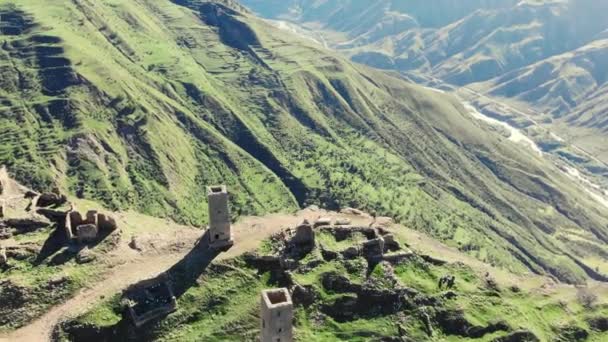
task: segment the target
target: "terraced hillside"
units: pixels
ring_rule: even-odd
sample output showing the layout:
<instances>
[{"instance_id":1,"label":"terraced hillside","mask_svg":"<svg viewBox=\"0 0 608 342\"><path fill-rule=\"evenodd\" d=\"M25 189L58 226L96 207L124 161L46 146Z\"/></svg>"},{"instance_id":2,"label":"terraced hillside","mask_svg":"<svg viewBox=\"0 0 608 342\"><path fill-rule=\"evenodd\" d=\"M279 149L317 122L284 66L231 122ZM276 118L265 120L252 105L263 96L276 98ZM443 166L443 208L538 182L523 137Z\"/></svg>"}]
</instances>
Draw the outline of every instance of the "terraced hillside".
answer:
<instances>
[{"instance_id":1,"label":"terraced hillside","mask_svg":"<svg viewBox=\"0 0 608 342\"><path fill-rule=\"evenodd\" d=\"M233 215L288 211L313 203L331 209L352 206L387 214L412 227L427 232L480 259L519 272L551 274L563 281L580 283L588 279L606 280L608 219L605 208L544 157L503 137L500 132L475 120L457 99L409 84L399 76L352 64L306 39L294 37L243 11L232 2L80 0L51 2L42 6L37 0L3 1L2 6L2 91L0 160L22 181L39 189L56 187L83 198L99 200L111 209L133 208L155 216L169 216L182 223L203 224L206 220L204 185L225 182L233 192Z\"/></svg>"}]
</instances>

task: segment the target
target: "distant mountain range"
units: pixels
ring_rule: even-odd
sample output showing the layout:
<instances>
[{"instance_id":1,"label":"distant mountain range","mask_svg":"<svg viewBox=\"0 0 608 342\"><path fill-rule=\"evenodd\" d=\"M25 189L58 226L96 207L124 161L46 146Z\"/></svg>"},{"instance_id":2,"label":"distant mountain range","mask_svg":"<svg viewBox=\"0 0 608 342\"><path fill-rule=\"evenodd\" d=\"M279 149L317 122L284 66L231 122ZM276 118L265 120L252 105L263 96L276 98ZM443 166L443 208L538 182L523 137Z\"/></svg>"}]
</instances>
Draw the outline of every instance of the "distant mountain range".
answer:
<instances>
[{"instance_id":1,"label":"distant mountain range","mask_svg":"<svg viewBox=\"0 0 608 342\"><path fill-rule=\"evenodd\" d=\"M354 0L290 1L242 0L244 4L265 17L294 22L314 32L329 46L340 50L353 60L379 68L432 76L455 86L472 86L475 90L497 97L508 99L522 107L529 106L538 114L536 119L547 124L606 163L608 159L608 101L606 85L608 66L608 23L605 19L608 2L591 0L528 0L518 1L452 0L402 1L386 0L360 1Z\"/></svg>"}]
</instances>

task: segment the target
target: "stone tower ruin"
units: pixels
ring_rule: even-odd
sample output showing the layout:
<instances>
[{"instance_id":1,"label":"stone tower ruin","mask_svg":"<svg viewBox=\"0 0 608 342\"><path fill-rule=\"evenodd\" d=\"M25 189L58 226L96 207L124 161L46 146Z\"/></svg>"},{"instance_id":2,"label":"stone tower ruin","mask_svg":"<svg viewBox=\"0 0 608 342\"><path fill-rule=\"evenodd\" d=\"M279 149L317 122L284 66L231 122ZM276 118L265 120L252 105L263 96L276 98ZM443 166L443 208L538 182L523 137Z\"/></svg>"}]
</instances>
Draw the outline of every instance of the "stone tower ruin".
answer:
<instances>
[{"instance_id":1,"label":"stone tower ruin","mask_svg":"<svg viewBox=\"0 0 608 342\"><path fill-rule=\"evenodd\" d=\"M293 342L293 304L288 290L284 288L266 290L262 291L261 300L261 342Z\"/></svg>"},{"instance_id":2,"label":"stone tower ruin","mask_svg":"<svg viewBox=\"0 0 608 342\"><path fill-rule=\"evenodd\" d=\"M209 221L209 232L210 246L213 248L223 248L233 245L233 238L231 230L230 213L228 203L228 192L225 185L218 186L212 186L208 187L208 199Z\"/></svg>"}]
</instances>

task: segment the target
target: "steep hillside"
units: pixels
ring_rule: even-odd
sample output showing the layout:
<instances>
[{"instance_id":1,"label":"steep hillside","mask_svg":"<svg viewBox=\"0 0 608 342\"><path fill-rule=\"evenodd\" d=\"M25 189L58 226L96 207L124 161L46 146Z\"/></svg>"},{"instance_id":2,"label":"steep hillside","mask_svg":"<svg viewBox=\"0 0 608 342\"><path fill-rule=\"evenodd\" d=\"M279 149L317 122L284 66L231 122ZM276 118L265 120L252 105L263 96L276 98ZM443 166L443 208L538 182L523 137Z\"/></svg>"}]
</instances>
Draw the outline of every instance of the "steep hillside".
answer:
<instances>
[{"instance_id":1,"label":"steep hillside","mask_svg":"<svg viewBox=\"0 0 608 342\"><path fill-rule=\"evenodd\" d=\"M468 86L476 82L486 82L473 87L478 91L503 101L508 100L522 110L531 106L536 120L607 164L608 160L605 107L608 102L604 85L606 66L605 50L608 25L602 17L608 8L606 2L589 0L467 1L436 0L430 1L349 1L281 2L283 6L270 6L268 1L244 0L245 4L265 17L293 22L306 28L300 32L341 51L355 61L381 68L433 77L456 86Z\"/></svg>"},{"instance_id":2,"label":"steep hillside","mask_svg":"<svg viewBox=\"0 0 608 342\"><path fill-rule=\"evenodd\" d=\"M355 65L303 38L294 37L243 11L231 2L181 1L58 1L42 6L36 0L2 1L2 106L0 110L0 160L20 180L39 189L56 187L82 198L99 200L111 209L133 208L155 216L169 216L180 222L202 225L206 220L204 185L225 182L233 193L233 215L285 211L312 204L334 209L348 206L364 208L390 216L441 239L482 260L520 272L551 274L566 282L583 282L588 279L606 280L608 221L605 207L584 191L548 159L506 138L490 126L479 123L457 99L407 83L399 76Z\"/></svg>"},{"instance_id":3,"label":"steep hillside","mask_svg":"<svg viewBox=\"0 0 608 342\"><path fill-rule=\"evenodd\" d=\"M123 313L120 295L111 296L81 315L63 323L55 330L54 338L59 341L258 341L260 332L260 292L267 288L288 287L294 304L294 333L296 341L418 341L490 341L495 342L518 341L603 341L606 337L608 306L604 298L585 301L590 292L605 293L605 288L578 289L553 284L550 280L537 277L522 278L498 271L486 265L476 264L443 246L412 246L407 243L422 238L401 228L386 249L384 260L376 261L364 246L360 255L352 253L363 245L371 245L374 241L364 234L374 230L367 227L325 227L316 229L314 248L308 252L295 249L289 240L289 231L274 236L255 252L230 259L212 263L189 289L176 286L177 310L137 329ZM167 277L177 277L188 270L171 268ZM293 258L289 266L281 267L280 258ZM442 278L450 279L451 284L438 286ZM449 262L439 259L446 254L454 258ZM193 262L192 268L206 267Z\"/></svg>"}]
</instances>

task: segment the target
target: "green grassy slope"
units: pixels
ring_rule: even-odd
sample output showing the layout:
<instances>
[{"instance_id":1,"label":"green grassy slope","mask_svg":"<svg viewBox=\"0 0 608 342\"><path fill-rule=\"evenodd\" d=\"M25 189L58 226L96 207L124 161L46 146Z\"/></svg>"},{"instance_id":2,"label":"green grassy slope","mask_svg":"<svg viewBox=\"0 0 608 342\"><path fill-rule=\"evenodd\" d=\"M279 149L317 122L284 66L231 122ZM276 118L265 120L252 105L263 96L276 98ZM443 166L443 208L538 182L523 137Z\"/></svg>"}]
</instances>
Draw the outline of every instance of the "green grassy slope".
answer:
<instances>
[{"instance_id":1,"label":"green grassy slope","mask_svg":"<svg viewBox=\"0 0 608 342\"><path fill-rule=\"evenodd\" d=\"M232 190L234 215L294 209L311 203L330 208L354 206L389 215L438 237L485 261L519 271L547 272L567 282L582 282L585 278L606 279L599 271L607 257L608 223L607 211L548 162L476 122L456 99L408 84L397 76L354 65L306 40L293 37L252 16L216 3L195 1L58 1L42 6L38 0L0 1L2 10L2 86L0 114L0 163L6 164L19 179L40 189L57 187L83 197L101 201L111 208L134 208L156 216L170 216L181 222L203 224L206 220L204 185L225 182Z\"/></svg>"},{"instance_id":2,"label":"green grassy slope","mask_svg":"<svg viewBox=\"0 0 608 342\"><path fill-rule=\"evenodd\" d=\"M142 341L256 341L259 335L259 297L262 290L294 284L304 287L311 296L305 297L294 293L295 309L294 331L296 341L569 341L603 341L607 333L591 327L589 323L608 314L607 304L602 301L585 308L577 299L564 293L574 291L530 290L517 285L507 285L463 263L432 264L419 255L413 255L395 264L384 263L369 265L365 258L325 260L318 248L298 262L300 266L289 272L288 280L280 276L281 272L258 269L244 257L213 264L199 279L197 283L178 298L178 310L139 329L134 328L123 315L119 295L109 298L79 317L62 324L56 334L57 340L76 341L126 341L130 338ZM322 245L326 251L340 252L356 244L355 237L337 242L332 234L317 233L318 247ZM455 287L451 290L437 288L437 283L444 274L456 276ZM528 338L500 339L525 330ZM268 244L267 249L278 246L275 242ZM395 295L401 289L402 295Z\"/></svg>"}]
</instances>

